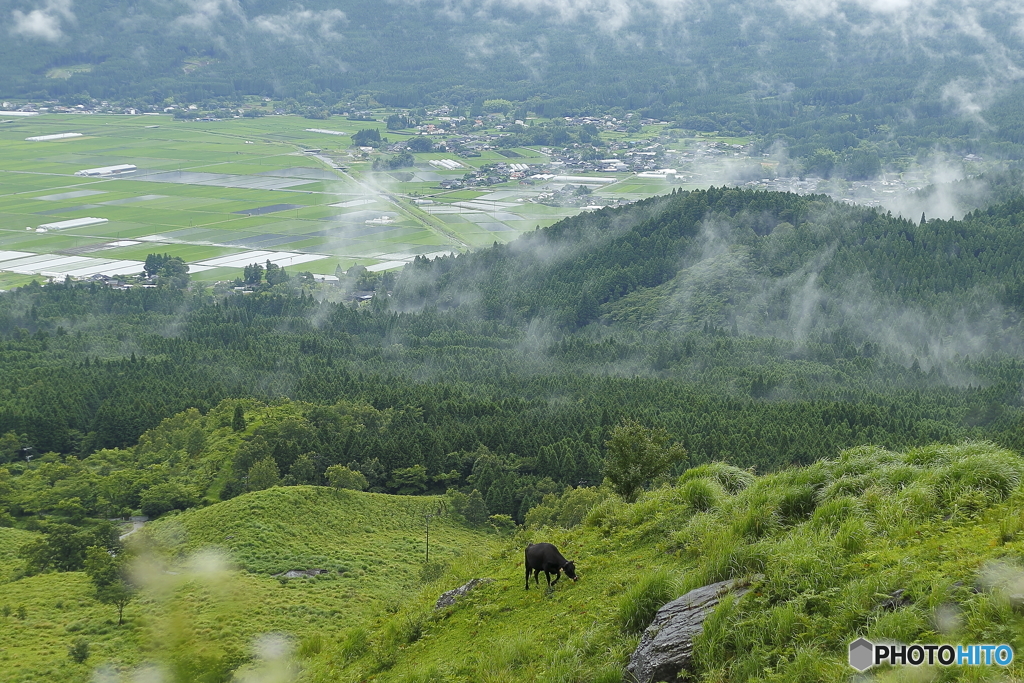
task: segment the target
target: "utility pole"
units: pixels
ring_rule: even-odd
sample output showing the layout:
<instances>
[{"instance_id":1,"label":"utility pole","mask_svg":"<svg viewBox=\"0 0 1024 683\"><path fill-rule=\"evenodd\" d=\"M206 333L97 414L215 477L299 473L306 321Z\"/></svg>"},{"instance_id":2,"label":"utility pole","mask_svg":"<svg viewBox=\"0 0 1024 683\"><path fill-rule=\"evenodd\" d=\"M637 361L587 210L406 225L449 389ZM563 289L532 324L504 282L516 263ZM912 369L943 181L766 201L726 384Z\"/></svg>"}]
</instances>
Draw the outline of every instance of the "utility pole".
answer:
<instances>
[{"instance_id":1,"label":"utility pole","mask_svg":"<svg viewBox=\"0 0 1024 683\"><path fill-rule=\"evenodd\" d=\"M445 502L443 501L439 501L437 509L433 512L424 513L426 537L426 553L425 562L429 563L429 535L430 523L433 518L442 516L447 510Z\"/></svg>"}]
</instances>

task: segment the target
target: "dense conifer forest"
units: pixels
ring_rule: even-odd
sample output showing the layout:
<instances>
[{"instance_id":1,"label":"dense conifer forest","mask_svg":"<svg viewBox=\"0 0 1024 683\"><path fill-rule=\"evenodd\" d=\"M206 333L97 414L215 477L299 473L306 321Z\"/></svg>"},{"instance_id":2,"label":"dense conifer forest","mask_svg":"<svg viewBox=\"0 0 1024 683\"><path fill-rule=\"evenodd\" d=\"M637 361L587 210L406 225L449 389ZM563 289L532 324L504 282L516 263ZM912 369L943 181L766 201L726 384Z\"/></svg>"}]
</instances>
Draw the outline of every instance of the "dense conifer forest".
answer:
<instances>
[{"instance_id":1,"label":"dense conifer forest","mask_svg":"<svg viewBox=\"0 0 1024 683\"><path fill-rule=\"evenodd\" d=\"M675 470L718 459L764 471L833 456L842 449L869 443L893 449L982 438L1016 449L1022 446L1020 317L1024 307L1018 225L1024 217L1024 203L1018 198L954 221L925 218L917 222L816 197L711 188L577 216L503 246L407 266L390 295L382 288L369 304L339 302L329 285L304 289L292 281L246 295L169 288L118 291L96 284L32 285L0 296L0 452L6 520L42 513L81 518L186 508L232 497L251 489L257 462L276 484L326 484L332 465L362 474L371 492L480 492L488 512L519 519L548 493L600 482L610 429L628 419L663 429L690 454Z\"/></svg>"}]
</instances>

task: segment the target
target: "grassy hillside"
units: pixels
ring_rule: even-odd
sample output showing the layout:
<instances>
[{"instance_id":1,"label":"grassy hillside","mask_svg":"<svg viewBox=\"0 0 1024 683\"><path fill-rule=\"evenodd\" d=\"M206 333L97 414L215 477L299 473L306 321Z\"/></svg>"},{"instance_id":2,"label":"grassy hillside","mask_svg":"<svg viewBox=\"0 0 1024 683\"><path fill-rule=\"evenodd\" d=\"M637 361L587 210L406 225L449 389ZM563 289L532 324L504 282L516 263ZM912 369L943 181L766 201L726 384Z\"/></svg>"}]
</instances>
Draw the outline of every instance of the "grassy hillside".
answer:
<instances>
[{"instance_id":1,"label":"grassy hillside","mask_svg":"<svg viewBox=\"0 0 1024 683\"><path fill-rule=\"evenodd\" d=\"M362 583L362 577L372 576L370 589L386 584L389 592L413 586L425 554L424 514L436 512L440 499L430 496L396 496L310 486L289 486L246 494L219 504L160 520L145 535L161 544L173 544L181 553L206 548L219 548L242 569L255 574L272 574L294 569L322 568L342 573L344 579ZM481 543L483 535L443 517L431 523L431 560L448 562Z\"/></svg>"},{"instance_id":2,"label":"grassy hillside","mask_svg":"<svg viewBox=\"0 0 1024 683\"><path fill-rule=\"evenodd\" d=\"M140 558L134 575L142 587L138 597L125 608L125 625L118 628L116 609L96 601L93 586L83 572L50 573L8 582L7 577L18 565L15 548L35 534L0 528L0 569L4 570L0 606L9 605L12 613L0 617L0 673L0 681L88 681L97 669L123 673L128 680L137 666L156 661L174 681L227 681L233 669L250 666L255 641L266 634L281 634L303 652L317 652L320 643L390 608L420 584L424 563L424 513L438 509L438 498L392 496L300 486L264 490L153 522L131 539ZM450 562L461 555L489 554L497 537L444 519L431 523L431 561ZM270 576L287 569L329 569L315 578L284 579ZM67 649L79 639L89 644L89 657L82 665L72 662Z\"/></svg>"},{"instance_id":3,"label":"grassy hillside","mask_svg":"<svg viewBox=\"0 0 1024 683\"><path fill-rule=\"evenodd\" d=\"M316 681L618 681L629 654L658 606L690 589L729 577L764 575L757 588L738 602L725 602L709 620L696 648L696 681L841 681L854 672L846 666L846 645L860 635L906 642L1003 643L1023 647L1024 619L1013 610L1009 596L1024 575L1019 559L1024 548L1024 490L1020 487L1024 463L1018 455L982 442L892 452L872 447L852 449L831 460L760 477L722 464L704 465L629 505L599 489L582 489L548 499L530 514L528 527L492 557L442 578L396 615L379 619L370 630L356 629L311 662L310 679ZM522 547L529 541L553 541L576 565L581 581L561 583L553 592L523 589ZM1007 671L996 667L922 672L924 680L1018 680L1023 667L1016 663ZM449 610L432 611L437 594L477 575L495 578Z\"/></svg>"},{"instance_id":4,"label":"grassy hillside","mask_svg":"<svg viewBox=\"0 0 1024 683\"><path fill-rule=\"evenodd\" d=\"M12 528L0 527L0 584L8 581L22 564L17 555L17 551L20 546L36 537L35 533Z\"/></svg>"}]
</instances>

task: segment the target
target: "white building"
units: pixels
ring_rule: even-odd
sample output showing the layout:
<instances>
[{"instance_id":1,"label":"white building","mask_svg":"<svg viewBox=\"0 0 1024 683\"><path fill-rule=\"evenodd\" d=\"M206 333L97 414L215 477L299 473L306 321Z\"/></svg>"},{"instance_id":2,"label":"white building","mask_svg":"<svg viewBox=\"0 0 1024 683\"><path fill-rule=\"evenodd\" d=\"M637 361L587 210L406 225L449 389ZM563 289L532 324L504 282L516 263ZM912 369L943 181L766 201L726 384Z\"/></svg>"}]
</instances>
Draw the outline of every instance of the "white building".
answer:
<instances>
[{"instance_id":1,"label":"white building","mask_svg":"<svg viewBox=\"0 0 1024 683\"><path fill-rule=\"evenodd\" d=\"M137 169L136 165L130 164L122 164L113 166L85 169L75 172L75 176L96 176L119 175L135 172Z\"/></svg>"}]
</instances>

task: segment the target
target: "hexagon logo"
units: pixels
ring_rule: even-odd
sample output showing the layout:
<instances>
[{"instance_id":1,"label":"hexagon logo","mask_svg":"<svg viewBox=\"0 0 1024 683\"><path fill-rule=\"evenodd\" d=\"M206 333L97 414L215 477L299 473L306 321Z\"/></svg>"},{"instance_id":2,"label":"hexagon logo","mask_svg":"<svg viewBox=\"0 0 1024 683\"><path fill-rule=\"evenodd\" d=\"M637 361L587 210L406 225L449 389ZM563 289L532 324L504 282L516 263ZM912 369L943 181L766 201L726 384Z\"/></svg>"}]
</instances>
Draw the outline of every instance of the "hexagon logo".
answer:
<instances>
[{"instance_id":1,"label":"hexagon logo","mask_svg":"<svg viewBox=\"0 0 1024 683\"><path fill-rule=\"evenodd\" d=\"M874 644L864 638L860 638L850 643L849 648L849 663L851 667L861 672L865 671L873 666L873 656Z\"/></svg>"}]
</instances>

